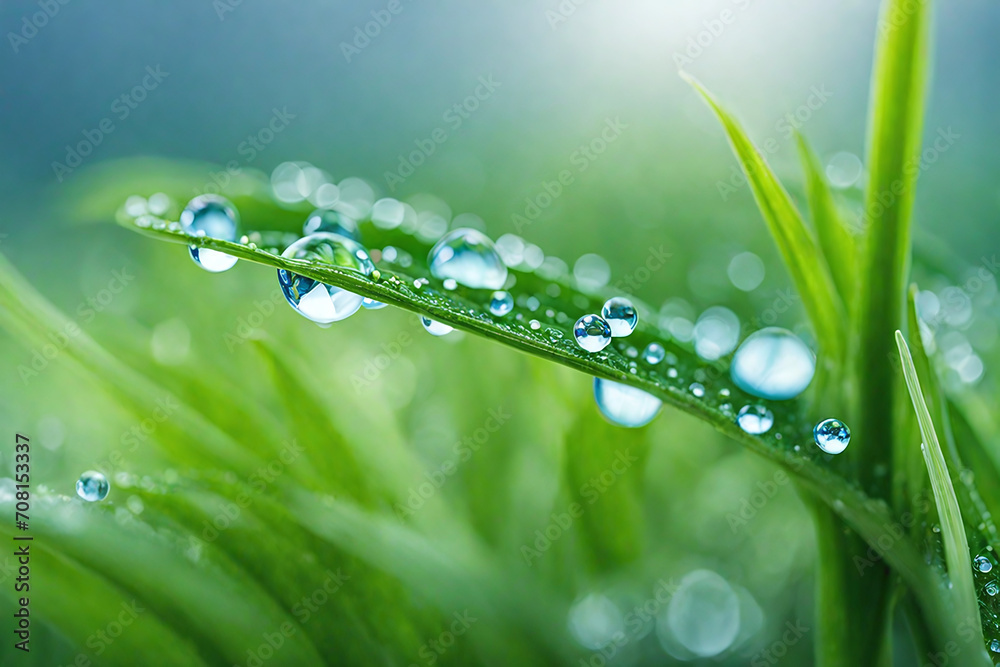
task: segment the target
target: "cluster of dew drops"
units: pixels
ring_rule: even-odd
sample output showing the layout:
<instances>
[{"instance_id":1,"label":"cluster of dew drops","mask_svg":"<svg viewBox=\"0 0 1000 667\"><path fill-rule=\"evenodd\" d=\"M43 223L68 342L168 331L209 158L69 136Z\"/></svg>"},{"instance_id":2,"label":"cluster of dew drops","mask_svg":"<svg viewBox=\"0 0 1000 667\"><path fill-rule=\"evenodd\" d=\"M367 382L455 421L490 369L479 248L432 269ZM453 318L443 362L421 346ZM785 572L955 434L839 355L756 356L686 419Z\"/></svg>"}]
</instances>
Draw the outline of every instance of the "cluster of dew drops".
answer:
<instances>
[{"instance_id":1,"label":"cluster of dew drops","mask_svg":"<svg viewBox=\"0 0 1000 667\"><path fill-rule=\"evenodd\" d=\"M805 390L815 374L815 355L799 337L784 328L769 327L749 335L735 352L729 372L735 384L748 394L766 400L779 401L794 398ZM504 289L509 271L491 239L476 228L458 228L444 234L432 247L427 258L430 271L449 290L461 285L467 288L492 290L488 308L495 317L509 316L515 307L512 295ZM281 252L283 258L323 263L378 279L379 273L366 246L362 245L356 220L333 208L316 209L305 220L301 236ZM277 270L279 286L289 305L299 314L325 328L364 309L381 309L385 304L283 269ZM594 378L594 394L599 411L613 424L633 428L645 426L659 414L663 401L639 388L601 378ZM572 329L576 343L588 353L600 352L615 338L628 337L638 325L638 310L627 298L618 296L607 300L599 314L583 314ZM207 194L194 197L181 212L178 228L190 235L247 243L247 236L238 238L240 220L236 206L220 195ZM827 454L840 454L850 442L850 429L839 419L823 419L813 428L814 443ZM736 413L735 422L746 434L765 435L775 425L772 411L761 403L750 403ZM191 260L209 272L223 272L235 266L237 258L215 250L189 245ZM86 501L103 500L109 492L109 481L98 472L88 470L77 483L78 494ZM659 342L650 342L641 357L650 366L678 361ZM423 326L431 335L442 336L454 331L449 325L421 316ZM695 398L704 398L706 387L695 381L688 389ZM677 369L672 367L667 372L668 377L677 378ZM719 396L726 398L730 391L722 389Z\"/></svg>"}]
</instances>

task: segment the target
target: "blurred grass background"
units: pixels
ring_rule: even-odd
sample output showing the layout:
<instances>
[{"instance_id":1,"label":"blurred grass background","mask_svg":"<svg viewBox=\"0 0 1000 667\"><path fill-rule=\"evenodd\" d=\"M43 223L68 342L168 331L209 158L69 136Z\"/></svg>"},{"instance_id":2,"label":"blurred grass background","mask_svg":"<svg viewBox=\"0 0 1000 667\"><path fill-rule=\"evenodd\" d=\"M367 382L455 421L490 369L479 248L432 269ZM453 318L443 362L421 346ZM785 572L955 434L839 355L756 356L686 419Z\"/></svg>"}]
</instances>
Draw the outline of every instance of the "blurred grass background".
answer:
<instances>
[{"instance_id":1,"label":"blurred grass background","mask_svg":"<svg viewBox=\"0 0 1000 667\"><path fill-rule=\"evenodd\" d=\"M801 192L795 149L781 122L822 87L832 94L800 127L824 160L843 150L861 156L877 8L875 2L586 2L553 27L554 2L419 3L403 0L402 11L348 63L341 46L386 3L268 5L245 2L220 16L211 2L67 4L27 43L1 52L0 195L5 203L0 249L37 289L106 346L132 346L164 371L226 380L236 393L285 419L260 357L251 344L229 346L226 339L276 288L273 271L248 265L210 277L176 248L154 243L108 224L80 224L68 207L82 192L87 168L122 156L153 155L268 170L286 160L307 160L340 178L359 175L389 194L384 175L437 127L448 127L448 139L392 195L435 194L458 212L478 213L492 238L517 230L513 217L565 168L576 180L520 235L571 264L583 253L599 253L609 262L614 283L644 264L651 245L674 254L636 294L653 305L681 296L693 314L722 303L746 321L766 310L790 284L745 186L724 199L718 189L736 167L722 132L693 91L676 76L676 58L726 10L734 17L686 66L737 112L756 141L774 137L781 148L770 159L793 193ZM636 521L633 545L598 555L584 568L562 572L558 557L538 564L567 606L579 596L625 583L639 590L698 568L710 568L749 590L765 612L766 624L756 640L723 664L742 664L782 635L787 621L811 623L813 538L808 516L788 484L746 526L733 531L726 517L776 472L685 415L668 410L648 429L628 434L593 419L590 379L469 336L432 339L396 310L366 312L324 331L279 303L261 325L271 340L305 363L328 400L337 428L374 458L387 455L387 429L428 469L439 467L455 441L481 426L490 407L509 406L513 417L442 491L446 503L516 572L520 548L552 512L574 443L584 447L600 437L649 449L632 513L603 522ZM962 283L964 271L995 251L1000 192L995 114L1000 9L988 2L965 0L937 7L936 55L926 134L951 127L961 138L921 175L915 221L931 262L918 256L917 275L941 288ZM77 476L116 450L136 419L56 361L25 383L17 373L32 354L1 333L0 360L8 379L0 390L0 416L9 429L34 434L34 481L70 495ZM986 363L997 357L995 288L979 292L971 337ZM106 116L116 125L79 168L58 182L51 165ZM766 279L749 294L735 290L725 274L730 258L745 250L764 258ZM404 330L414 341L370 386L358 392L350 380ZM110 105L157 65L170 75L122 120ZM608 117L628 126L581 174L570 159L573 152L599 135ZM455 130L441 116L491 75L501 85ZM240 143L266 125L276 107L296 117L249 163ZM168 452L143 444L123 467L140 476L176 467ZM91 318L86 305L123 268L136 278ZM34 664L64 664L79 650L52 630L48 658ZM32 3L7 3L0 12L11 31L38 8ZM812 664L808 634L782 664ZM802 319L794 308L777 322L792 329ZM642 664L670 663L662 652L636 658ZM446 661L475 662L475 655L455 652ZM992 393L995 379L989 372L978 382ZM5 449L2 474L10 474L11 461ZM113 488L110 502L126 502Z\"/></svg>"}]
</instances>

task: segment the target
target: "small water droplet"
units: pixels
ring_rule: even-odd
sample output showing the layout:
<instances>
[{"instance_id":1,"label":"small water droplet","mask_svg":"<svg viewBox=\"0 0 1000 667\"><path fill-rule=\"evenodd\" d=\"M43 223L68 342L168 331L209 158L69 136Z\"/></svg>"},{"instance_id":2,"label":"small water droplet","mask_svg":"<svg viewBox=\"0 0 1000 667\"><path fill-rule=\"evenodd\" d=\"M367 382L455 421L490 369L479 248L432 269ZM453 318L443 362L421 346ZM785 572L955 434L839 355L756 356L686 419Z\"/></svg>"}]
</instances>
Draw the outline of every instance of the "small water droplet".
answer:
<instances>
[{"instance_id":1,"label":"small water droplet","mask_svg":"<svg viewBox=\"0 0 1000 667\"><path fill-rule=\"evenodd\" d=\"M667 372L667 376L672 379L676 379L678 376L678 372L676 368L670 367Z\"/></svg>"},{"instance_id":2,"label":"small water droplet","mask_svg":"<svg viewBox=\"0 0 1000 667\"><path fill-rule=\"evenodd\" d=\"M984 589L987 594L992 597L997 595L1000 591L1000 586L995 582L989 582Z\"/></svg>"},{"instance_id":3,"label":"small water droplet","mask_svg":"<svg viewBox=\"0 0 1000 667\"><path fill-rule=\"evenodd\" d=\"M198 236L204 236L227 241L235 241L237 237L237 230L239 223L239 215L234 205L223 197L208 194L196 197L190 201L180 215L180 225L185 233ZM189 245L189 254L194 262L209 272L221 272L229 269L237 263L237 258L218 251Z\"/></svg>"},{"instance_id":4,"label":"small water droplet","mask_svg":"<svg viewBox=\"0 0 1000 667\"><path fill-rule=\"evenodd\" d=\"M423 326L429 333L435 336L443 336L453 331L453 327L449 325L439 322L423 316L419 317Z\"/></svg>"},{"instance_id":5,"label":"small water droplet","mask_svg":"<svg viewBox=\"0 0 1000 667\"><path fill-rule=\"evenodd\" d=\"M428 264L432 275L440 279L452 278L460 284L470 288L480 288L497 290L503 287L508 275L507 267L501 259L492 241L480 231L469 228L458 228L444 235L432 248L428 257Z\"/></svg>"},{"instance_id":6,"label":"small water droplet","mask_svg":"<svg viewBox=\"0 0 1000 667\"><path fill-rule=\"evenodd\" d=\"M321 324L327 324L347 318L361 308L364 298L352 292L299 275L283 269L278 269L279 285L289 304L298 312L311 321ZM352 239L338 234L320 232L302 238L287 247L281 256L287 259L303 259L351 270L367 276L375 269L365 248Z\"/></svg>"},{"instance_id":7,"label":"small water droplet","mask_svg":"<svg viewBox=\"0 0 1000 667\"><path fill-rule=\"evenodd\" d=\"M456 280L452 278L448 278L443 281L443 288L449 291L452 291L456 289L458 284Z\"/></svg>"},{"instance_id":8,"label":"small water droplet","mask_svg":"<svg viewBox=\"0 0 1000 667\"><path fill-rule=\"evenodd\" d=\"M665 350L661 344L652 341L645 349L643 353L643 358L648 364L655 365L660 363L665 358Z\"/></svg>"},{"instance_id":9,"label":"small water droplet","mask_svg":"<svg viewBox=\"0 0 1000 667\"><path fill-rule=\"evenodd\" d=\"M727 388L723 388L718 391L718 396L722 398L728 398L731 394L730 390Z\"/></svg>"},{"instance_id":10,"label":"small water droplet","mask_svg":"<svg viewBox=\"0 0 1000 667\"><path fill-rule=\"evenodd\" d=\"M498 290L491 295L491 299L489 307L491 313L496 316L503 316L511 312L513 308L514 302L513 298L510 293L506 291Z\"/></svg>"},{"instance_id":11,"label":"small water droplet","mask_svg":"<svg viewBox=\"0 0 1000 667\"><path fill-rule=\"evenodd\" d=\"M533 330L538 330L541 328L541 324L538 320L534 319L532 319L529 323L529 327Z\"/></svg>"},{"instance_id":12,"label":"small water droplet","mask_svg":"<svg viewBox=\"0 0 1000 667\"><path fill-rule=\"evenodd\" d=\"M773 425L774 421L773 414L770 410L763 406L757 405L745 405L738 413L736 420L741 429L747 433L753 435L759 435L767 432Z\"/></svg>"},{"instance_id":13,"label":"small water droplet","mask_svg":"<svg viewBox=\"0 0 1000 667\"><path fill-rule=\"evenodd\" d=\"M775 327L769 327L756 332L748 337L739 347L734 356L730 370L733 381L746 392L758 397L773 400L786 400L798 395L811 383L815 370L815 357L803 341L788 330Z\"/></svg>"},{"instance_id":14,"label":"small water droplet","mask_svg":"<svg viewBox=\"0 0 1000 667\"><path fill-rule=\"evenodd\" d=\"M598 315L589 314L582 317L577 321L574 327L574 335L577 342L581 347L589 352L596 352L602 350L610 343L612 334L611 328L608 322Z\"/></svg>"},{"instance_id":15,"label":"small water droplet","mask_svg":"<svg viewBox=\"0 0 1000 667\"><path fill-rule=\"evenodd\" d=\"M310 214L303 225L303 235L307 236L319 232L324 232L338 234L360 242L358 225L355 220L338 211L327 209L317 209Z\"/></svg>"},{"instance_id":16,"label":"small water droplet","mask_svg":"<svg viewBox=\"0 0 1000 667\"><path fill-rule=\"evenodd\" d=\"M841 421L836 419L826 419L816 424L813 431L814 441L820 449L829 454L841 454L847 447L851 437L851 433L849 427Z\"/></svg>"},{"instance_id":17,"label":"small water droplet","mask_svg":"<svg viewBox=\"0 0 1000 667\"><path fill-rule=\"evenodd\" d=\"M704 397L705 393L705 388L701 383L694 382L689 386L689 390L695 397L700 398Z\"/></svg>"},{"instance_id":18,"label":"small water droplet","mask_svg":"<svg viewBox=\"0 0 1000 667\"><path fill-rule=\"evenodd\" d=\"M991 560L984 556L980 555L975 558L973 564L975 569L982 573L989 573L993 568L993 564Z\"/></svg>"},{"instance_id":19,"label":"small water droplet","mask_svg":"<svg viewBox=\"0 0 1000 667\"><path fill-rule=\"evenodd\" d=\"M637 428L648 424L657 414L662 406L662 401L646 392L631 386L595 377L594 384L594 392L597 405L602 414L611 422L618 425L631 428Z\"/></svg>"},{"instance_id":20,"label":"small water droplet","mask_svg":"<svg viewBox=\"0 0 1000 667\"><path fill-rule=\"evenodd\" d=\"M107 497L110 489L110 485L107 479L102 473L90 470L83 473L76 483L76 490L78 495L84 500L91 502L100 501Z\"/></svg>"},{"instance_id":21,"label":"small water droplet","mask_svg":"<svg viewBox=\"0 0 1000 667\"><path fill-rule=\"evenodd\" d=\"M638 321L638 315L633 303L624 297L613 297L602 306L602 317L607 321L611 328L612 336L617 337L629 336L635 328Z\"/></svg>"},{"instance_id":22,"label":"small water droplet","mask_svg":"<svg viewBox=\"0 0 1000 667\"><path fill-rule=\"evenodd\" d=\"M530 296L525 300L525 305L529 310L533 312L537 310L540 306L540 302L538 298L534 296Z\"/></svg>"},{"instance_id":23,"label":"small water droplet","mask_svg":"<svg viewBox=\"0 0 1000 667\"><path fill-rule=\"evenodd\" d=\"M993 638L990 643L990 650L995 653L1000 653L1000 639Z\"/></svg>"},{"instance_id":24,"label":"small water droplet","mask_svg":"<svg viewBox=\"0 0 1000 667\"><path fill-rule=\"evenodd\" d=\"M624 352L627 357L633 359L638 356L638 350L633 346L629 346L625 348Z\"/></svg>"}]
</instances>

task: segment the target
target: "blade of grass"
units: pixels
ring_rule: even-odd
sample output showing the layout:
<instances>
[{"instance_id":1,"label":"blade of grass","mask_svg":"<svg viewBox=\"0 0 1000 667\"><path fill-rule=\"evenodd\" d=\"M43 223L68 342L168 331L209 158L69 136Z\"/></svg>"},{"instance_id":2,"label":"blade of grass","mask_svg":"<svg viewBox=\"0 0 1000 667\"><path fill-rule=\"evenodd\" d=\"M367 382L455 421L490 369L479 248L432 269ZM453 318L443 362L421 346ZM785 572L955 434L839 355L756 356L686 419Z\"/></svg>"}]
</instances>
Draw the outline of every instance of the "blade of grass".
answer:
<instances>
[{"instance_id":1,"label":"blade of grass","mask_svg":"<svg viewBox=\"0 0 1000 667\"><path fill-rule=\"evenodd\" d=\"M680 72L681 77L696 89L719 119L751 187L759 209L779 249L801 297L822 352L830 363L836 364L843 356L844 326L844 308L825 258L811 232L805 224L789 195L739 124L696 79L685 72Z\"/></svg>"},{"instance_id":2,"label":"blade of grass","mask_svg":"<svg viewBox=\"0 0 1000 667\"><path fill-rule=\"evenodd\" d=\"M826 259L841 299L846 303L853 302L856 286L856 242L844 221L818 159L802 135L796 132L796 140L801 162L806 176L806 188L809 208L821 251Z\"/></svg>"},{"instance_id":3,"label":"blade of grass","mask_svg":"<svg viewBox=\"0 0 1000 667\"><path fill-rule=\"evenodd\" d=\"M861 450L860 468L865 474L864 482L878 488L888 483L874 475L875 468L890 461L889 446L909 447L911 443L894 441L891 420L885 417L893 412L894 394L893 370L888 361L896 356L893 346L893 332L901 328L905 293L904 288L911 250L910 228L918 166L927 82L930 5L929 0L885 0L882 8L871 89L867 158L869 175L864 212L861 221L864 251L861 260L861 275L870 277L859 286L856 312L853 317L856 327L855 349L856 405L855 420L870 446Z\"/></svg>"},{"instance_id":4,"label":"blade of grass","mask_svg":"<svg viewBox=\"0 0 1000 667\"><path fill-rule=\"evenodd\" d=\"M955 611L960 622L967 624L969 630L978 633L979 646L984 645L978 614L978 606L972 576L972 566L968 542L960 508L944 457L908 346L901 332L896 331L896 339L904 375L923 438L922 450L941 524L941 531L950 582L950 591Z\"/></svg>"}]
</instances>

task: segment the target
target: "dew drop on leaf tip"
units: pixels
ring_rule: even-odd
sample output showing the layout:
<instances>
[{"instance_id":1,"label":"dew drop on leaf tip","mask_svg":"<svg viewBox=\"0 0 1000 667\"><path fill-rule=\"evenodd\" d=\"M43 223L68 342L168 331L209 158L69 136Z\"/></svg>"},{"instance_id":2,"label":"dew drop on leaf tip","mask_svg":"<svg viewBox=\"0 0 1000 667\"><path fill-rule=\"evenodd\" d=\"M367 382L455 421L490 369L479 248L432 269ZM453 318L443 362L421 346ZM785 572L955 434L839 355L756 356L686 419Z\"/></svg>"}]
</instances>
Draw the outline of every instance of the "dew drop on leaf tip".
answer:
<instances>
[{"instance_id":1,"label":"dew drop on leaf tip","mask_svg":"<svg viewBox=\"0 0 1000 667\"><path fill-rule=\"evenodd\" d=\"M102 500L107 497L110 489L110 485L106 477L101 473L97 471L86 471L80 477L76 483L76 491L80 498L89 502L93 502Z\"/></svg>"}]
</instances>

